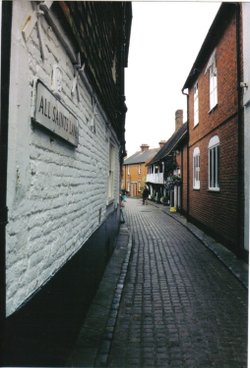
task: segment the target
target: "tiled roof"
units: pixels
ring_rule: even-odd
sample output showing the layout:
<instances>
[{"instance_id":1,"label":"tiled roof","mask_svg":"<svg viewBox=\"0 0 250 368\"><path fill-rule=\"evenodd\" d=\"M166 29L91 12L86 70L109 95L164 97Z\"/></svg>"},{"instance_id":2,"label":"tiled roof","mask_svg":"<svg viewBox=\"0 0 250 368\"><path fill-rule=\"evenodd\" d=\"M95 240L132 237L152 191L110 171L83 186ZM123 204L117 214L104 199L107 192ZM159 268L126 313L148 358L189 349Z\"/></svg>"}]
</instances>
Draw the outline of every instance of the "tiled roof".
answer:
<instances>
[{"instance_id":1,"label":"tiled roof","mask_svg":"<svg viewBox=\"0 0 250 368\"><path fill-rule=\"evenodd\" d=\"M132 4L128 1L66 1L55 1L52 7L58 10L58 15L65 26L65 32L68 32L70 39L72 38L74 48L79 54L79 61L84 67L84 73L91 85L93 97L97 98L114 129L121 144L124 145L124 120L127 109L124 98L124 69L127 65L132 17ZM116 77L112 77L113 73Z\"/></svg>"},{"instance_id":2,"label":"tiled roof","mask_svg":"<svg viewBox=\"0 0 250 368\"><path fill-rule=\"evenodd\" d=\"M150 165L164 159L180 142L187 134L187 123L184 123L181 128L177 131L173 133L173 134L165 144L159 151L147 164L148 165Z\"/></svg>"},{"instance_id":3,"label":"tiled roof","mask_svg":"<svg viewBox=\"0 0 250 368\"><path fill-rule=\"evenodd\" d=\"M154 148L156 149L150 149L143 151L137 151L136 153L124 160L124 165L141 163L145 163L152 159L157 153L159 150L159 148Z\"/></svg>"}]
</instances>

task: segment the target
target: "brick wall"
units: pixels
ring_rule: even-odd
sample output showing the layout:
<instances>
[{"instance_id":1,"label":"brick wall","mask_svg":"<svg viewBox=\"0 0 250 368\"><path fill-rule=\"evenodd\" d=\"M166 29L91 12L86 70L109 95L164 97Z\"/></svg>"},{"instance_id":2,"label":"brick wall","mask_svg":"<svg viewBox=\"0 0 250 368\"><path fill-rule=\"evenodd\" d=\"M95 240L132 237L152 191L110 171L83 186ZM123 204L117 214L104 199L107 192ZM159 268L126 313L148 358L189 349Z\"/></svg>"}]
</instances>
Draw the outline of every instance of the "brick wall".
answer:
<instances>
[{"instance_id":1,"label":"brick wall","mask_svg":"<svg viewBox=\"0 0 250 368\"><path fill-rule=\"evenodd\" d=\"M230 247L237 247L238 232L238 137L237 100L236 34L235 25L235 18L233 18L218 44L216 48L217 74L218 82L218 104L213 110L209 112L209 82L208 73L205 73L206 63L198 78L199 94L199 124L194 127L193 122L193 89L190 90L189 108L190 130L190 155L189 170L190 174L189 183L190 189L189 196L189 215L195 220L209 229L217 235ZM217 192L208 191L208 145L210 138L218 134L220 142L220 168L219 172L220 178L220 190ZM199 147L200 151L200 190L193 190L193 151L195 147Z\"/></svg>"},{"instance_id":2,"label":"brick wall","mask_svg":"<svg viewBox=\"0 0 250 368\"><path fill-rule=\"evenodd\" d=\"M193 89L190 90L189 107L189 111L190 145L192 146L195 142L203 137L213 129L217 127L227 118L234 114L237 110L237 79L236 56L236 40L235 19L233 19L225 32L223 37L218 44L216 48L216 55L218 86L218 107L209 112L209 97L208 99L209 83L208 72L205 73L207 64L206 62L198 77L199 93L199 123L195 128L193 123L194 91Z\"/></svg>"},{"instance_id":3,"label":"brick wall","mask_svg":"<svg viewBox=\"0 0 250 368\"><path fill-rule=\"evenodd\" d=\"M39 288L44 284L72 257L103 222L110 211L116 208L119 198L119 150L117 138L98 103L95 120L95 133L92 128L93 107L91 103L91 97L83 81L78 77L79 100L76 93L72 95L72 89L75 72L74 68L61 43L43 17L41 17L40 40L36 23L28 39L24 41L20 32L27 18L33 11L30 3L15 1L13 8L13 19L10 96L8 171L8 194L7 203L9 211L9 221L7 228L6 261L7 295L7 316L12 313ZM61 99L77 116L79 124L79 143L76 148L35 124L31 124L31 109L33 82L35 78L41 79L46 86L51 87L53 65L58 65L63 73ZM115 160L114 177L114 201L107 207L107 196L109 165L109 144L112 140L114 147ZM45 60L41 59L41 43L42 41Z\"/></svg>"},{"instance_id":4,"label":"brick wall","mask_svg":"<svg viewBox=\"0 0 250 368\"><path fill-rule=\"evenodd\" d=\"M209 135L198 143L200 150L200 190L193 190L193 178L190 174L189 184L190 186L189 209L190 216L227 240L229 245L237 243L237 194L238 196L237 177L238 173L237 168L238 161L237 142L237 121L233 118L228 124L221 127L216 132L220 139L220 192L213 192L208 190L208 146L209 140L214 133ZM193 151L193 147L190 151L190 159L189 168L191 174L193 171L192 163Z\"/></svg>"}]
</instances>

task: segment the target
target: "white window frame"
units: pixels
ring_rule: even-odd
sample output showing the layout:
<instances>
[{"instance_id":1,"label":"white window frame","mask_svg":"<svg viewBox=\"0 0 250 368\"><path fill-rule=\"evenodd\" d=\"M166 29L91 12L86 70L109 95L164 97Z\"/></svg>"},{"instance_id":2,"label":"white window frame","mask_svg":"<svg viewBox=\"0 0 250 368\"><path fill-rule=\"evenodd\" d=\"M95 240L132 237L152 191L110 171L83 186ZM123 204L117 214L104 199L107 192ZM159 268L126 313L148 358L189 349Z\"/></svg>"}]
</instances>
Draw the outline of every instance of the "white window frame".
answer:
<instances>
[{"instance_id":1,"label":"white window frame","mask_svg":"<svg viewBox=\"0 0 250 368\"><path fill-rule=\"evenodd\" d=\"M138 173L140 176L141 172L141 164L138 164Z\"/></svg>"},{"instance_id":2,"label":"white window frame","mask_svg":"<svg viewBox=\"0 0 250 368\"><path fill-rule=\"evenodd\" d=\"M210 111L217 105L218 101L217 82L217 70L215 54L214 54L212 59L211 64L209 68L209 103Z\"/></svg>"},{"instance_id":3,"label":"white window frame","mask_svg":"<svg viewBox=\"0 0 250 368\"><path fill-rule=\"evenodd\" d=\"M196 147L193 152L193 189L199 190L200 188L200 151L199 147Z\"/></svg>"},{"instance_id":4,"label":"white window frame","mask_svg":"<svg viewBox=\"0 0 250 368\"><path fill-rule=\"evenodd\" d=\"M196 82L194 86L194 128L197 124L198 126L199 120L199 107L198 90L198 82Z\"/></svg>"},{"instance_id":5,"label":"white window frame","mask_svg":"<svg viewBox=\"0 0 250 368\"><path fill-rule=\"evenodd\" d=\"M128 164L127 169L127 173L129 177L130 175L130 166Z\"/></svg>"},{"instance_id":6,"label":"white window frame","mask_svg":"<svg viewBox=\"0 0 250 368\"><path fill-rule=\"evenodd\" d=\"M216 135L211 138L208 145L208 189L212 191L218 191L220 190L219 179L219 171L220 167L219 163L220 151L219 152L220 142L219 137Z\"/></svg>"}]
</instances>

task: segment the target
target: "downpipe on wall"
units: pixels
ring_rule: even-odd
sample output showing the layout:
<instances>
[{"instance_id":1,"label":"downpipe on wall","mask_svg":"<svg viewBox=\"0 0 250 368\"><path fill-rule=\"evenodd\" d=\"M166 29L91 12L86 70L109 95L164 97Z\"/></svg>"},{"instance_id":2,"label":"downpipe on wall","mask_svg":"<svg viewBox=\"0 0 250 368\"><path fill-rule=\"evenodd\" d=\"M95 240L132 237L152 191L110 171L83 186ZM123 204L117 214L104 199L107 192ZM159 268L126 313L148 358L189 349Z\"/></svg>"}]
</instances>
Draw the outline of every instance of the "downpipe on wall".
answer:
<instances>
[{"instance_id":1,"label":"downpipe on wall","mask_svg":"<svg viewBox=\"0 0 250 368\"><path fill-rule=\"evenodd\" d=\"M187 211L186 215L188 219L189 213L189 195L190 185L189 181L190 177L189 171L189 94L184 92L184 87L182 90L182 94L186 96L187 102Z\"/></svg>"},{"instance_id":2,"label":"downpipe on wall","mask_svg":"<svg viewBox=\"0 0 250 368\"><path fill-rule=\"evenodd\" d=\"M242 50L241 43L242 45L241 34L242 25L241 22L241 4L236 2L236 54L237 70L237 74L238 108L238 180L237 207L238 217L237 215L238 223L237 225L238 229L238 246L236 251L240 257L244 256L244 210L244 197L242 193L244 193L244 139L243 141L244 133L243 104L243 95L244 87L242 87L242 76L243 78L241 59L242 61Z\"/></svg>"}]
</instances>

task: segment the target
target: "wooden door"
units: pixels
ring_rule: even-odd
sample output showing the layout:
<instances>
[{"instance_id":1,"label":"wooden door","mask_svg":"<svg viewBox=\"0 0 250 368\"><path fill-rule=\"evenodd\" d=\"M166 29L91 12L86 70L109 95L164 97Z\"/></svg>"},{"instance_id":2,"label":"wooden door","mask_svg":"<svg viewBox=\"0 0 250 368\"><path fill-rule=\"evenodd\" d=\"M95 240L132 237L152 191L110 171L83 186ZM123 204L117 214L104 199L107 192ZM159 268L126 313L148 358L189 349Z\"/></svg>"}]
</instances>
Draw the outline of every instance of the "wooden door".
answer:
<instances>
[{"instance_id":1,"label":"wooden door","mask_svg":"<svg viewBox=\"0 0 250 368\"><path fill-rule=\"evenodd\" d=\"M137 196L137 183L131 183L130 192L131 197L133 197Z\"/></svg>"}]
</instances>

